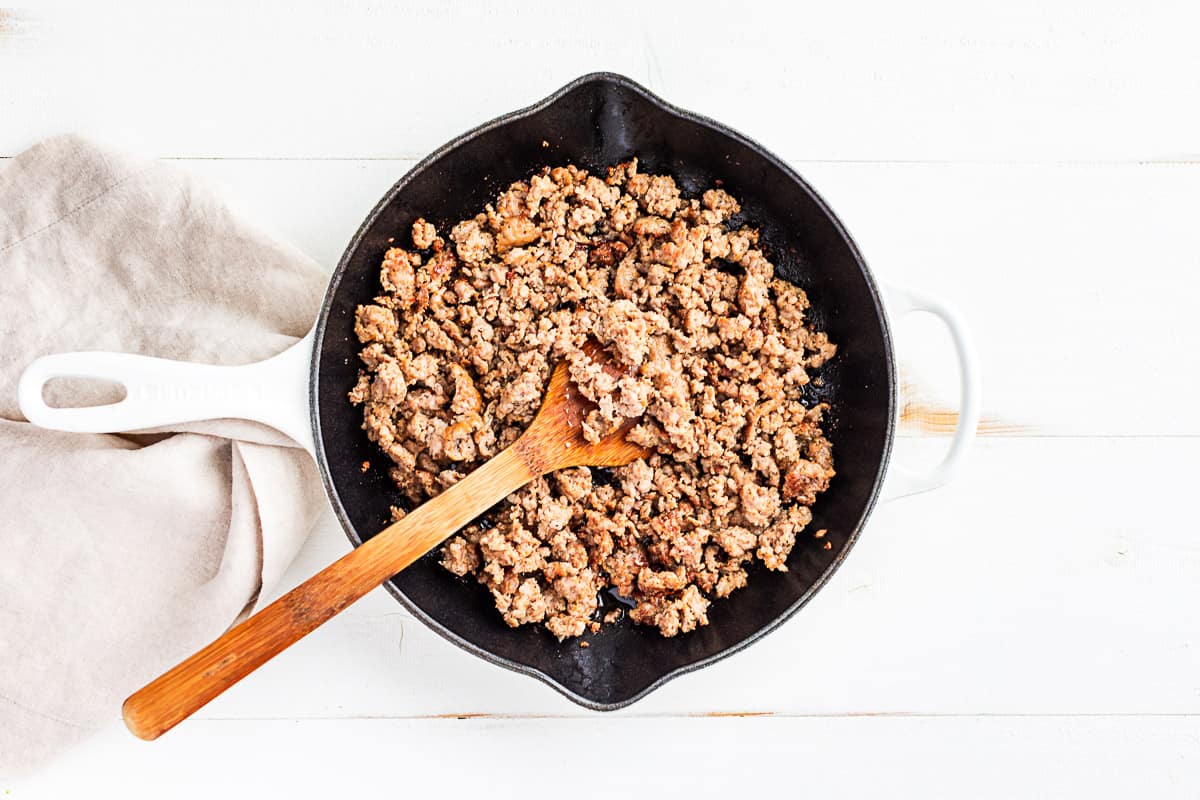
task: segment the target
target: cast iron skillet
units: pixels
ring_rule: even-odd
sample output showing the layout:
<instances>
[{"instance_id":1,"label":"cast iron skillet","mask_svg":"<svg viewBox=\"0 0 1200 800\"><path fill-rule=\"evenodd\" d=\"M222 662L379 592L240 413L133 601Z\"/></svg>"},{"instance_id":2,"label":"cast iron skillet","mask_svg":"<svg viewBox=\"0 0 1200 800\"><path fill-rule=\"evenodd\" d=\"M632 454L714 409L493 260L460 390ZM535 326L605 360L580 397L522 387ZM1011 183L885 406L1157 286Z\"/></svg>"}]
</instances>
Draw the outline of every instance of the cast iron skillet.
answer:
<instances>
[{"instance_id":1,"label":"cast iron skillet","mask_svg":"<svg viewBox=\"0 0 1200 800\"><path fill-rule=\"evenodd\" d=\"M404 239L416 218L424 216L445 233L454 222L473 216L503 188L545 166L571 163L597 171L637 155L642 171L672 174L687 196L720 184L742 202L744 221L761 229L762 240L780 275L808 291L817 323L839 346L839 355L823 371L821 397L834 407L830 431L838 477L816 503L810 531L826 528L833 549L803 535L789 558L787 573L753 570L747 587L710 606L710 626L667 640L653 629L623 621L589 638L589 649L572 640L560 643L538 626L511 629L501 620L485 587L451 576L431 554L390 581L386 587L407 609L449 640L488 661L537 677L584 706L606 710L628 705L673 677L736 652L778 626L805 603L845 558L875 501L891 446L896 395L892 348L879 293L853 241L820 197L786 164L747 138L713 121L673 107L624 77L604 73L583 76L539 103L481 126L432 153L398 182L369 215L349 245L333 277L317 325L312 388L318 462L337 516L355 545L389 523L389 507L400 497L381 468L360 471L364 459L382 467L386 460L361 432L361 413L345 399L358 374L355 308L378 293L379 267L390 238Z\"/></svg>"},{"instance_id":2,"label":"cast iron skillet","mask_svg":"<svg viewBox=\"0 0 1200 800\"><path fill-rule=\"evenodd\" d=\"M601 72L577 79L542 102L479 127L437 150L406 174L375 207L350 243L333 276L314 330L288 350L259 364L234 367L189 364L123 353L68 353L42 357L26 368L18 388L21 411L32 423L61 430L94 432L142 430L202 419L244 418L267 423L314 454L329 498L346 533L356 546L389 523L389 507L402 499L386 477L384 460L361 430L361 410L348 404L347 393L357 380L359 344L353 332L355 308L378 294L380 265L391 238L406 238L416 216L426 216L445 233L453 222L474 215L505 186L547 165L574 164L598 171L636 155L644 171L671 174L689 196L720 184L741 201L744 221L760 229L764 247L782 277L807 290L815 320L839 346L838 356L819 372L810 399L832 403L829 431L838 475L814 507L810 531L828 530L822 541L802 534L783 573L754 569L748 586L710 607L710 626L670 639L625 620L589 637L589 649L572 640L561 644L539 627L507 628L483 586L451 576L432 553L389 581L385 587L412 613L444 637L481 658L540 679L581 705L607 711L633 702L671 678L734 653L777 627L813 596L847 555L879 494L892 443L896 396L893 351L880 294L850 236L819 196L782 161L742 135L708 119L672 107L625 77ZM945 462L926 476L898 475L901 493L924 491L947 481L963 460L978 418L978 380L971 346L961 319L943 304L889 289L893 313L922 309L942 316L955 340L963 379L960 424ZM41 395L47 380L71 376L100 378L125 384L126 399L104 407L49 408ZM363 460L378 467L363 473Z\"/></svg>"}]
</instances>

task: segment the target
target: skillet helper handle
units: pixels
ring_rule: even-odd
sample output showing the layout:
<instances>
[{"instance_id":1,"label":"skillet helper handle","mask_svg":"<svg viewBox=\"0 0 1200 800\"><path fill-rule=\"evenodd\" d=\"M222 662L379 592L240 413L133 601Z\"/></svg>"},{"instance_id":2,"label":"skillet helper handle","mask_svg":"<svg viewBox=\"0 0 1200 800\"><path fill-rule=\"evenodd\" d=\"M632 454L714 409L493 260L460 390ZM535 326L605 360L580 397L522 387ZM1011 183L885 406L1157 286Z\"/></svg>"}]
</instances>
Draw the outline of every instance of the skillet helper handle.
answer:
<instances>
[{"instance_id":1,"label":"skillet helper handle","mask_svg":"<svg viewBox=\"0 0 1200 800\"><path fill-rule=\"evenodd\" d=\"M937 488L953 480L962 469L975 437L979 421L982 388L978 358L969 329L962 317L953 307L934 297L894 287L888 286L884 288L886 310L893 321L908 313L925 312L938 317L946 326L951 336L958 361L960 382L959 415L947 454L939 464L928 471L918 472L894 463L890 465L883 491L885 499L894 499L924 492Z\"/></svg>"},{"instance_id":2,"label":"skillet helper handle","mask_svg":"<svg viewBox=\"0 0 1200 800\"><path fill-rule=\"evenodd\" d=\"M127 727L141 739L153 740L192 714L279 653L423 555L501 499L530 481L535 473L511 446L450 488L430 500L217 639L128 698L122 709Z\"/></svg>"},{"instance_id":3,"label":"skillet helper handle","mask_svg":"<svg viewBox=\"0 0 1200 800\"><path fill-rule=\"evenodd\" d=\"M308 382L313 336L311 332L286 350L261 362L239 366L198 364L124 353L102 352L74 352L39 357L26 368L18 383L18 402L24 418L41 427L69 432L110 433L142 430L188 422L227 418L254 420L277 429L313 453L313 439L308 414ZM121 384L127 395L120 401L105 405L76 408L54 408L46 404L42 393L46 383L54 378L99 378Z\"/></svg>"}]
</instances>

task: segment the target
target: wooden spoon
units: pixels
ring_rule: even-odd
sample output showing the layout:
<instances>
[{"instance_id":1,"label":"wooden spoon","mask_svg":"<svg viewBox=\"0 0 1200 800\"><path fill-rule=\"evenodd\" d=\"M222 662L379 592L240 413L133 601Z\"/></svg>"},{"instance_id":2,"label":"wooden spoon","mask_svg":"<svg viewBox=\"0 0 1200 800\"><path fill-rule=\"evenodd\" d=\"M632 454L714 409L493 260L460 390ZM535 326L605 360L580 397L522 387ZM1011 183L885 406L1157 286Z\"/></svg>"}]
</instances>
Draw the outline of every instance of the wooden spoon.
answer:
<instances>
[{"instance_id":1,"label":"wooden spoon","mask_svg":"<svg viewBox=\"0 0 1200 800\"><path fill-rule=\"evenodd\" d=\"M573 466L622 466L649 453L624 437L638 420L627 420L622 427L593 444L583 439L581 421L593 405L572 387L565 362L554 369L540 412L518 440L455 485L426 502L264 609L227 631L221 637L130 696L122 706L126 726L141 739L153 740L185 719L254 670L417 559L504 498L542 474ZM594 341L584 351L610 373L617 374Z\"/></svg>"}]
</instances>

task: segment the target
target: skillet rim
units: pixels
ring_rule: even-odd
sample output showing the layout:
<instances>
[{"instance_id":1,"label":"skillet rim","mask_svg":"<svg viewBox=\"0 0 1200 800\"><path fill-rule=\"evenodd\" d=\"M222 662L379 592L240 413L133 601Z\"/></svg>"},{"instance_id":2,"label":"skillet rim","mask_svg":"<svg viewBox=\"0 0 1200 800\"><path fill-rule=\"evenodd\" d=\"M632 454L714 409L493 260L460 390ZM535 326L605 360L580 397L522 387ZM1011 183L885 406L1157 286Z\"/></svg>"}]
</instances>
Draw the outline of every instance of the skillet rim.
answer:
<instances>
[{"instance_id":1,"label":"skillet rim","mask_svg":"<svg viewBox=\"0 0 1200 800\"><path fill-rule=\"evenodd\" d=\"M357 548L364 542L346 512L333 481L326 457L318 400L318 378L323 342L337 288L368 230L415 176L466 142L486 132L543 111L573 91L591 83L609 84L624 88L670 114L728 136L757 153L804 190L828 218L844 241L866 282L881 329L888 382L888 402L884 444L875 480L859 519L840 551L812 585L781 613L741 641L704 658L666 672L632 696L609 704L578 694L539 669L498 656L451 631L410 601L390 578L382 585L406 610L433 631L461 649L492 664L537 679L576 704L595 711L614 711L631 705L672 680L736 654L770 634L797 613L831 579L857 541L878 500L892 455L896 427L897 385L894 349L890 325L880 290L858 246L827 202L788 164L758 142L717 121L669 103L627 77L606 70L584 74L535 103L500 116L459 135L427 155L405 173L375 205L353 235L330 278L315 325L308 384L310 420L314 436L316 460L327 499L352 546Z\"/></svg>"}]
</instances>

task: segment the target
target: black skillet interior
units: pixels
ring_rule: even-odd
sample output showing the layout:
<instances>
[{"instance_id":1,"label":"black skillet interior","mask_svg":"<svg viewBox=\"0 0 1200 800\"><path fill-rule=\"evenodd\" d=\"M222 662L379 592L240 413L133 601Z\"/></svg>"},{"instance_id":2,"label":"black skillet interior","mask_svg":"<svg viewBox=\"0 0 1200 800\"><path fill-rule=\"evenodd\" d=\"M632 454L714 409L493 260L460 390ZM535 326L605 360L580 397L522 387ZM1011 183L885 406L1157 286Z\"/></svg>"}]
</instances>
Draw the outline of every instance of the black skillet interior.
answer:
<instances>
[{"instance_id":1,"label":"black skillet interior","mask_svg":"<svg viewBox=\"0 0 1200 800\"><path fill-rule=\"evenodd\" d=\"M385 472L386 461L360 430L361 413L345 399L359 368L353 326L356 306L378 294L379 265L392 237L405 242L413 220L423 215L445 233L455 221L473 216L504 187L544 166L572 163L595 171L637 155L644 171L672 174L689 197L720 183L743 203L745 221L761 229L765 249L782 276L808 290L815 318L840 346L838 357L824 370L822 396L833 404L832 431L837 478L815 506L810 531L829 530L823 542L802 535L783 573L755 570L747 587L710 607L710 626L667 640L653 630L624 621L590 637L586 650L577 640L560 643L539 627L509 628L503 623L484 587L451 576L429 555L387 583L388 590L426 624L466 650L495 663L542 679L577 703L603 711L627 705L670 678L734 652L780 624L814 594L844 557L873 505L890 450L895 383L889 335L878 293L854 244L827 206L800 177L763 148L717 123L674 108L620 75L596 74L580 78L539 104L484 125L438 150L401 179L371 213L348 248L332 280L318 324L312 391L319 460L330 499L348 535L356 545L389 523L389 506L400 501ZM375 467L364 473L360 467L365 459Z\"/></svg>"}]
</instances>

